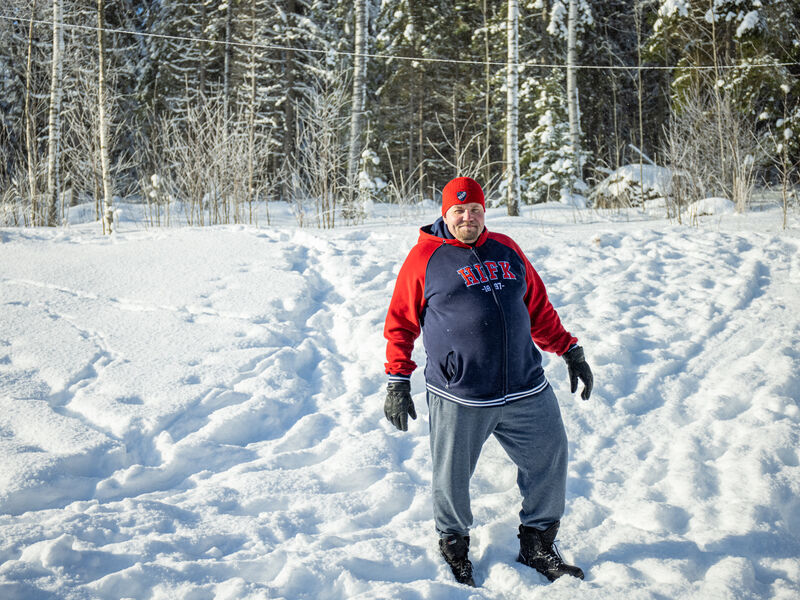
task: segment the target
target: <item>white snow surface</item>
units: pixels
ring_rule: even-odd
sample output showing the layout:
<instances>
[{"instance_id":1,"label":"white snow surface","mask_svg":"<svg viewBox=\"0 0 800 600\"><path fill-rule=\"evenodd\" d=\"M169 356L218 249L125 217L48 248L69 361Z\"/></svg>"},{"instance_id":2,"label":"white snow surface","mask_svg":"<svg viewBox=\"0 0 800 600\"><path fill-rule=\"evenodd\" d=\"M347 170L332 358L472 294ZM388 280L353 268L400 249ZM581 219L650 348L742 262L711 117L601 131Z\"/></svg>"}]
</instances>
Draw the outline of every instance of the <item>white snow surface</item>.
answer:
<instances>
[{"instance_id":1,"label":"white snow surface","mask_svg":"<svg viewBox=\"0 0 800 600\"><path fill-rule=\"evenodd\" d=\"M701 218L696 226L682 226L633 212L599 212L549 204L512 219L491 208L486 225L517 240L538 270L566 327L580 339L595 374L596 389L588 402L569 392L564 361L545 353L545 369L557 393L570 442L567 506L558 541L563 556L586 570L585 582L566 577L552 584L516 561L519 500L515 469L494 439L487 442L472 483L474 522L471 551L478 589L458 585L438 555L432 519L426 401L421 367L411 380L418 416L405 434L395 430L382 415L385 384L383 322L396 274L421 225L437 216L406 208L372 217L366 224L329 230L299 229L288 221L273 225L156 229L125 221L113 236L103 237L96 222L59 229L0 229L0 597L7 599L470 599L800 598L800 225L795 214L784 231L778 210ZM414 359L425 364L420 343Z\"/></svg>"}]
</instances>

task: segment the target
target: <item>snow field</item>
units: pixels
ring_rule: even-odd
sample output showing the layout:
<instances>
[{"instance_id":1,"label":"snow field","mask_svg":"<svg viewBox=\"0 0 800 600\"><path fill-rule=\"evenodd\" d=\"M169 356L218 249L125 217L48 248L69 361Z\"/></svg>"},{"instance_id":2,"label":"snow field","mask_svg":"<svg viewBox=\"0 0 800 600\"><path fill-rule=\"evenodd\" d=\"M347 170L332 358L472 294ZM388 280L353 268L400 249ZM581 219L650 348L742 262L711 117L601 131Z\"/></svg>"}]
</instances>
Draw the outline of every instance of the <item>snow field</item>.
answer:
<instances>
[{"instance_id":1,"label":"snow field","mask_svg":"<svg viewBox=\"0 0 800 600\"><path fill-rule=\"evenodd\" d=\"M290 226L124 231L105 239L91 229L0 231L0 595L6 598L312 598L316 599L385 598L794 598L800 595L800 399L796 386L800 355L800 260L797 227L783 233L732 219L708 228L677 227L661 222L616 222L547 207L516 220L491 211L486 225L517 240L542 276L566 327L579 337L595 373L596 389L588 403L569 393L564 361L545 354L547 374L557 392L571 444L567 510L559 536L561 551L588 572L585 582L562 579L548 586L538 574L516 563L519 500L513 467L495 440L488 441L473 480L475 590L455 585L435 546L429 491L430 473L421 343L412 388L419 418L399 433L383 417L383 320L396 275L423 219L389 220L331 231L301 230Z\"/></svg>"}]
</instances>

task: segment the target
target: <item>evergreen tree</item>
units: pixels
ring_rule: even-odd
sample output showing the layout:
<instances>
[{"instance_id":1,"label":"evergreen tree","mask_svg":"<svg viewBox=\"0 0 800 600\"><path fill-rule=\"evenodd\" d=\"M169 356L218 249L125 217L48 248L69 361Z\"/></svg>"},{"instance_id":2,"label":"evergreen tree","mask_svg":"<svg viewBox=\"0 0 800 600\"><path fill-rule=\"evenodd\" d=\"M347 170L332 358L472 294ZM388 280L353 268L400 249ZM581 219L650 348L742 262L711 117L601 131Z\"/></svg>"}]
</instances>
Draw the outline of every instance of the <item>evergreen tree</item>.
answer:
<instances>
[{"instance_id":1,"label":"evergreen tree","mask_svg":"<svg viewBox=\"0 0 800 600\"><path fill-rule=\"evenodd\" d=\"M671 77L672 102L675 110L680 110L685 97L684 91L691 87L703 87L707 93L725 97L733 103L734 110L751 115L762 131L775 128L779 119L784 125L784 103L794 107L800 97L800 76L795 66L800 58L800 4L776 0L714 0L713 5L706 3L678 3L662 0L648 48L652 54L663 54L671 64L679 65ZM789 126L795 138L800 134L800 123L795 112L790 108ZM790 63L781 67L777 63Z\"/></svg>"},{"instance_id":2,"label":"evergreen tree","mask_svg":"<svg viewBox=\"0 0 800 600\"><path fill-rule=\"evenodd\" d=\"M570 137L568 117L566 108L564 75L561 71L553 71L549 76L541 80L530 78L524 83L539 94L533 105L538 118L537 125L525 134L522 145L523 151L521 162L525 167L522 178L525 183L523 198L526 203L531 204L560 200L562 196L566 197L572 188L579 193L584 191L586 186L582 184L579 165L575 161Z\"/></svg>"},{"instance_id":3,"label":"evergreen tree","mask_svg":"<svg viewBox=\"0 0 800 600\"><path fill-rule=\"evenodd\" d=\"M219 59L214 60L215 46L214 39L220 28L218 24L219 17L206 0L162 0L151 7L147 14L146 31L149 35L144 39L145 51L145 63L138 91L141 100L157 115L165 113L178 114L185 111L188 103L200 101L218 88L220 69Z\"/></svg>"},{"instance_id":4,"label":"evergreen tree","mask_svg":"<svg viewBox=\"0 0 800 600\"><path fill-rule=\"evenodd\" d=\"M576 163L570 136L568 105L566 94L566 71L561 69L542 70L528 67L521 83L521 94L522 111L526 116L525 125L521 132L521 164L524 202L531 203L557 200L571 191L582 192L585 188L581 166L587 161L588 151L580 152ZM538 12L536 22L538 26L527 29L529 44L535 39L541 40L542 47L552 54L551 61L565 64L567 51L567 7L564 2L556 1L548 8L540 1L531 3L528 7ZM593 16L586 2L580 2L578 23L580 32L579 39L583 40L584 34L593 23Z\"/></svg>"}]
</instances>

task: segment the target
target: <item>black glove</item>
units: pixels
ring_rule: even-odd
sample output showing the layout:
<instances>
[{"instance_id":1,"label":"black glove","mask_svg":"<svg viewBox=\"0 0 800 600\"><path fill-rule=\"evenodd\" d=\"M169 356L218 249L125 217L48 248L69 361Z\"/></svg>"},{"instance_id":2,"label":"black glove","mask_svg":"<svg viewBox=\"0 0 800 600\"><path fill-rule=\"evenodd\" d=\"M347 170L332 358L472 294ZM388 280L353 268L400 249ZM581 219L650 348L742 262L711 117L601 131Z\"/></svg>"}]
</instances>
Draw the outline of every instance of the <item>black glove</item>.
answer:
<instances>
[{"instance_id":1,"label":"black glove","mask_svg":"<svg viewBox=\"0 0 800 600\"><path fill-rule=\"evenodd\" d=\"M408 415L413 419L417 418L414 405L410 393L410 381L389 381L387 388L387 394L384 406L384 412L387 419L400 431L407 431Z\"/></svg>"},{"instance_id":2,"label":"black glove","mask_svg":"<svg viewBox=\"0 0 800 600\"><path fill-rule=\"evenodd\" d=\"M581 397L584 401L589 399L593 386L593 376L590 367L586 361L582 347L575 346L562 356L567 364L570 381L571 392L575 393L578 388L578 378L584 383L584 388L581 393Z\"/></svg>"}]
</instances>

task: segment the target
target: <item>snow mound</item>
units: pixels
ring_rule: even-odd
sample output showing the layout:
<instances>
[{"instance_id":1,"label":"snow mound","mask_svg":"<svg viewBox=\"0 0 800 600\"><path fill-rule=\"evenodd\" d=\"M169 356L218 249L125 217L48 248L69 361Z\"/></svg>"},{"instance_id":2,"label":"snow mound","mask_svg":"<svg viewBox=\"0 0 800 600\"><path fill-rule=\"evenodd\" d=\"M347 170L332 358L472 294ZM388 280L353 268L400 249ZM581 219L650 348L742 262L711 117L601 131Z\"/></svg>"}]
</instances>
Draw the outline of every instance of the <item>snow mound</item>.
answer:
<instances>
[{"instance_id":1,"label":"snow mound","mask_svg":"<svg viewBox=\"0 0 800 600\"><path fill-rule=\"evenodd\" d=\"M691 216L705 216L725 214L732 214L736 212L734 203L726 198L716 197L710 197L694 202L687 207L686 212Z\"/></svg>"},{"instance_id":2,"label":"snow mound","mask_svg":"<svg viewBox=\"0 0 800 600\"><path fill-rule=\"evenodd\" d=\"M559 203L576 208L584 209L587 207L588 201L586 197L578 193L572 193L567 189L561 189Z\"/></svg>"},{"instance_id":3,"label":"snow mound","mask_svg":"<svg viewBox=\"0 0 800 600\"><path fill-rule=\"evenodd\" d=\"M670 169L649 164L629 164L621 167L613 171L594 187L590 195L590 199L595 207L626 206L642 206L645 201L665 198L669 195L671 183L672 173Z\"/></svg>"}]
</instances>

